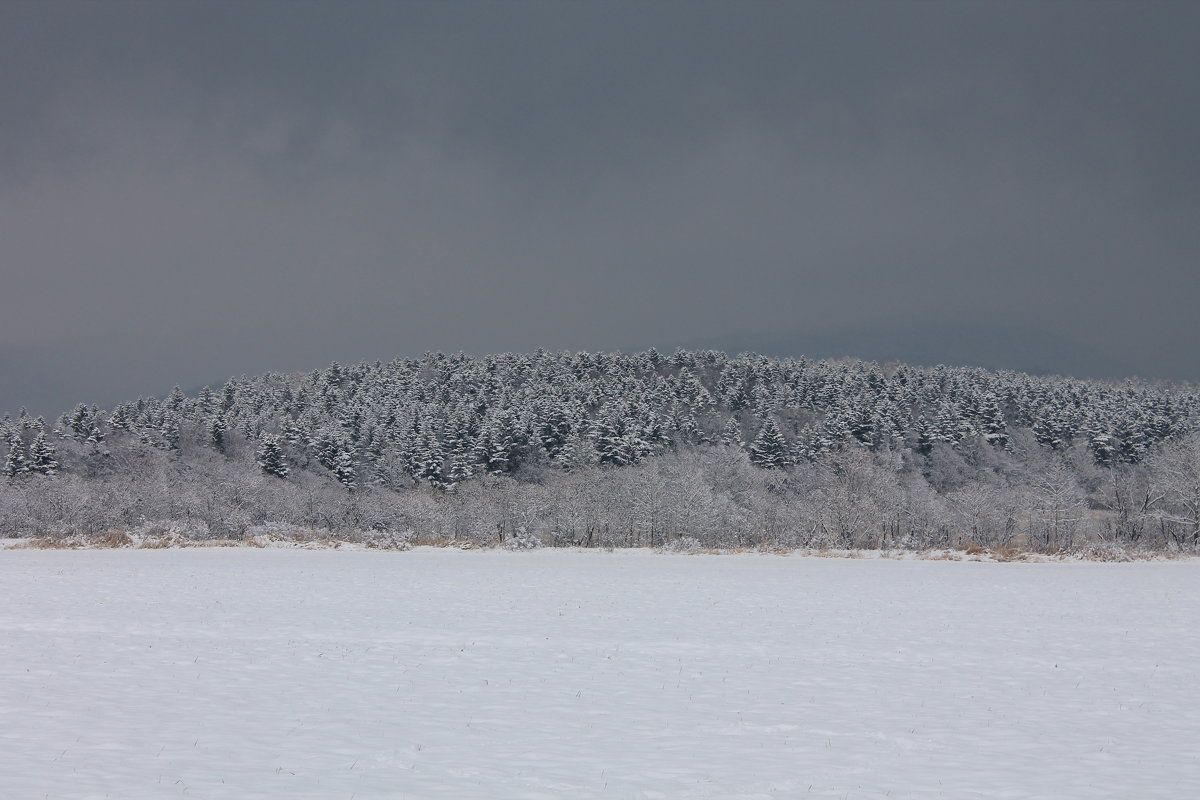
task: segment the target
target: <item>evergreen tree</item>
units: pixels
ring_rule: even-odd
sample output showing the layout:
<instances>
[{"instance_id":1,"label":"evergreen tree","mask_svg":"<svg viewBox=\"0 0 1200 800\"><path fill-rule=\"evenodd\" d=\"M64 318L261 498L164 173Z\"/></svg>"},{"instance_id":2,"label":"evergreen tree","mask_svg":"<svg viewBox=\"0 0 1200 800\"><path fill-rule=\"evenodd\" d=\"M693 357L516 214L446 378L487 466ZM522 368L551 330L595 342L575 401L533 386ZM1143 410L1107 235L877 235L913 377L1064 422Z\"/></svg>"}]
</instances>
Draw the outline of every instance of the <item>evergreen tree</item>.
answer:
<instances>
[{"instance_id":1,"label":"evergreen tree","mask_svg":"<svg viewBox=\"0 0 1200 800\"><path fill-rule=\"evenodd\" d=\"M348 491L352 492L358 489L358 472L355 461L356 450L348 441L339 442L333 470L334 476Z\"/></svg>"},{"instance_id":2,"label":"evergreen tree","mask_svg":"<svg viewBox=\"0 0 1200 800\"><path fill-rule=\"evenodd\" d=\"M262 438L256 452L256 461L263 473L281 478L286 478L290 471L286 463L286 458L278 436L269 433Z\"/></svg>"},{"instance_id":3,"label":"evergreen tree","mask_svg":"<svg viewBox=\"0 0 1200 800\"><path fill-rule=\"evenodd\" d=\"M211 418L208 427L208 444L219 453L225 453L227 427L224 418L220 415L216 415Z\"/></svg>"},{"instance_id":4,"label":"evergreen tree","mask_svg":"<svg viewBox=\"0 0 1200 800\"><path fill-rule=\"evenodd\" d=\"M171 451L178 451L180 447L180 430L179 417L172 411L168 411L163 416L162 422L159 431L164 447Z\"/></svg>"},{"instance_id":5,"label":"evergreen tree","mask_svg":"<svg viewBox=\"0 0 1200 800\"><path fill-rule=\"evenodd\" d=\"M1007 448L1009 441L1004 415L995 394L989 393L983 398L977 414L977 427L981 436L993 446Z\"/></svg>"},{"instance_id":6,"label":"evergreen tree","mask_svg":"<svg viewBox=\"0 0 1200 800\"><path fill-rule=\"evenodd\" d=\"M779 430L773 418L767 418L757 436L751 444L749 453L751 462L756 466L767 469L775 469L782 468L788 465L790 460L788 455L789 451L788 443Z\"/></svg>"},{"instance_id":7,"label":"evergreen tree","mask_svg":"<svg viewBox=\"0 0 1200 800\"><path fill-rule=\"evenodd\" d=\"M417 469L414 474L414 478L427 481L434 487L441 488L445 486L447 481L443 473L445 462L445 455L437 436L433 430L432 425L427 422L423 424L417 460Z\"/></svg>"},{"instance_id":8,"label":"evergreen tree","mask_svg":"<svg viewBox=\"0 0 1200 800\"><path fill-rule=\"evenodd\" d=\"M3 467L3 475L10 479L29 472L29 463L25 456L25 446L17 430L12 430L7 438L8 450Z\"/></svg>"},{"instance_id":9,"label":"evergreen tree","mask_svg":"<svg viewBox=\"0 0 1200 800\"><path fill-rule=\"evenodd\" d=\"M57 472L59 465L55 458L56 453L55 449L47 440L44 430L38 434L34 441L30 446L28 463L30 471L49 476L53 476Z\"/></svg>"},{"instance_id":10,"label":"evergreen tree","mask_svg":"<svg viewBox=\"0 0 1200 800\"><path fill-rule=\"evenodd\" d=\"M934 444L937 440L934 435L933 428L928 419L922 415L916 424L914 450L925 457L931 454Z\"/></svg>"},{"instance_id":11,"label":"evergreen tree","mask_svg":"<svg viewBox=\"0 0 1200 800\"><path fill-rule=\"evenodd\" d=\"M475 460L468 449L458 449L451 452L448 477L452 485L468 480L474 474Z\"/></svg>"},{"instance_id":12,"label":"evergreen tree","mask_svg":"<svg viewBox=\"0 0 1200 800\"><path fill-rule=\"evenodd\" d=\"M721 436L721 444L727 447L743 447L743 441L741 427L736 418L737 417L731 417L724 426Z\"/></svg>"},{"instance_id":13,"label":"evergreen tree","mask_svg":"<svg viewBox=\"0 0 1200 800\"><path fill-rule=\"evenodd\" d=\"M583 433L581 422L572 426L557 461L559 467L567 471L583 467L595 465L598 461L597 454L591 438Z\"/></svg>"},{"instance_id":14,"label":"evergreen tree","mask_svg":"<svg viewBox=\"0 0 1200 800\"><path fill-rule=\"evenodd\" d=\"M88 436L93 426L91 414L87 406L79 403L70 415L64 415L65 424L63 429L70 431L70 436L78 441L84 441Z\"/></svg>"}]
</instances>

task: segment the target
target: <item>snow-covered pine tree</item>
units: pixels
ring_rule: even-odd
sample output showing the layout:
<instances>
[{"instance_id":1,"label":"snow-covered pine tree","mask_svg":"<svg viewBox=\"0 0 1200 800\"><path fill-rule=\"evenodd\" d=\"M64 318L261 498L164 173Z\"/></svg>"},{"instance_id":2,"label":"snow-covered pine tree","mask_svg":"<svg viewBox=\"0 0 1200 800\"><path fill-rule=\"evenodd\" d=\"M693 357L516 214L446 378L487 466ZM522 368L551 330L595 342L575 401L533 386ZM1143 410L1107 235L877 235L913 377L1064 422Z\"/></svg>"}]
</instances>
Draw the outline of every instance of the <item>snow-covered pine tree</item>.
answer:
<instances>
[{"instance_id":1,"label":"snow-covered pine tree","mask_svg":"<svg viewBox=\"0 0 1200 800\"><path fill-rule=\"evenodd\" d=\"M338 482L350 492L358 490L358 472L356 461L357 450L346 438L338 441L332 471Z\"/></svg>"},{"instance_id":2,"label":"snow-covered pine tree","mask_svg":"<svg viewBox=\"0 0 1200 800\"><path fill-rule=\"evenodd\" d=\"M417 469L413 475L414 479L427 481L436 488L445 488L448 476L444 475L445 455L440 442L430 422L426 420L422 425L420 441L418 448L417 463Z\"/></svg>"},{"instance_id":3,"label":"snow-covered pine tree","mask_svg":"<svg viewBox=\"0 0 1200 800\"><path fill-rule=\"evenodd\" d=\"M984 395L977 411L976 425L981 436L991 445L1002 448L1007 448L1009 441L1004 415L996 395L990 392Z\"/></svg>"},{"instance_id":4,"label":"snow-covered pine tree","mask_svg":"<svg viewBox=\"0 0 1200 800\"><path fill-rule=\"evenodd\" d=\"M556 462L559 467L566 471L588 466L592 466L599 462L592 439L584 433L584 425L581 420L572 425Z\"/></svg>"},{"instance_id":5,"label":"snow-covered pine tree","mask_svg":"<svg viewBox=\"0 0 1200 800\"><path fill-rule=\"evenodd\" d=\"M11 479L29 473L29 463L25 453L25 445L17 430L12 430L7 437L8 451L2 468L4 477Z\"/></svg>"},{"instance_id":6,"label":"snow-covered pine tree","mask_svg":"<svg viewBox=\"0 0 1200 800\"><path fill-rule=\"evenodd\" d=\"M29 471L49 476L55 475L59 467L56 457L56 450L47 440L45 432L41 431L36 437L29 449L28 467Z\"/></svg>"},{"instance_id":7,"label":"snow-covered pine tree","mask_svg":"<svg viewBox=\"0 0 1200 800\"><path fill-rule=\"evenodd\" d=\"M273 434L266 434L262 438L256 451L256 462L263 473L281 478L286 478L290 472L283 449L278 436Z\"/></svg>"},{"instance_id":8,"label":"snow-covered pine tree","mask_svg":"<svg viewBox=\"0 0 1200 800\"><path fill-rule=\"evenodd\" d=\"M179 417L174 410L170 410L164 413L160 427L159 432L163 446L170 451L178 451L180 447L180 436L181 438Z\"/></svg>"},{"instance_id":9,"label":"snow-covered pine tree","mask_svg":"<svg viewBox=\"0 0 1200 800\"><path fill-rule=\"evenodd\" d=\"M722 431L721 438L721 445L728 447L736 447L740 448L744 445L741 427L737 420L736 416L732 416L726 423Z\"/></svg>"},{"instance_id":10,"label":"snow-covered pine tree","mask_svg":"<svg viewBox=\"0 0 1200 800\"><path fill-rule=\"evenodd\" d=\"M226 444L227 426L222 415L218 414L209 419L208 429L207 444L219 453L224 453Z\"/></svg>"},{"instance_id":11,"label":"snow-covered pine tree","mask_svg":"<svg viewBox=\"0 0 1200 800\"><path fill-rule=\"evenodd\" d=\"M751 444L749 450L750 461L756 466L767 469L778 469L789 465L789 447L773 418L768 417L754 440Z\"/></svg>"}]
</instances>

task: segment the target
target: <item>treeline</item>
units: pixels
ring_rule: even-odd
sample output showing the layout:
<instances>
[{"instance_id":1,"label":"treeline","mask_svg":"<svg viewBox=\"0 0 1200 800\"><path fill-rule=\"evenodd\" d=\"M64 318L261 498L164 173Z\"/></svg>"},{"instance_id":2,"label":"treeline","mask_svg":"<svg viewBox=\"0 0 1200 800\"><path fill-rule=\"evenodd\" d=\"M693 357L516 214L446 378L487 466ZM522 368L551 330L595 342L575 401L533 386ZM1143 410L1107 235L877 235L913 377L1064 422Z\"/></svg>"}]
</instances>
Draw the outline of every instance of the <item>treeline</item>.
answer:
<instances>
[{"instance_id":1,"label":"treeline","mask_svg":"<svg viewBox=\"0 0 1200 800\"><path fill-rule=\"evenodd\" d=\"M1103 542L1159 550L1200 546L1200 395L1195 384L1090 381L973 369L780 359L706 351L650 352L634 354L536 352L475 357L446 354L231 380L219 389L134 400L107 411L81 405L52 424L22 414L0 420L0 439L6 441L0 486L0 533L9 536L87 534L168 524L195 537L237 538L265 526L280 525L331 532L391 532L423 541L609 546L665 546L683 540L710 547L944 547L969 545L1065 551Z\"/></svg>"}]
</instances>

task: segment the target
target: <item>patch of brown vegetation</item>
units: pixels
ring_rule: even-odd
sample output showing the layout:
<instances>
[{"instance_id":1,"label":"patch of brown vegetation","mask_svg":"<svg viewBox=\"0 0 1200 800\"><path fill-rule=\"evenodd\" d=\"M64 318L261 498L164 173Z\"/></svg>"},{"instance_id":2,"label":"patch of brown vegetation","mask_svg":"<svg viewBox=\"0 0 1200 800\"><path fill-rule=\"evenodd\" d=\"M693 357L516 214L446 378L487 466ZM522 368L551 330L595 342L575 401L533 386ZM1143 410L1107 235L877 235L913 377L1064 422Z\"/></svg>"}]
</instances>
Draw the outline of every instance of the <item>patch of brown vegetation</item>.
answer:
<instances>
[{"instance_id":1,"label":"patch of brown vegetation","mask_svg":"<svg viewBox=\"0 0 1200 800\"><path fill-rule=\"evenodd\" d=\"M99 548L121 548L132 547L134 543L133 539L124 531L111 529L91 540L85 540L88 546Z\"/></svg>"},{"instance_id":2,"label":"patch of brown vegetation","mask_svg":"<svg viewBox=\"0 0 1200 800\"><path fill-rule=\"evenodd\" d=\"M991 549L990 553L993 559L1002 562L1022 561L1027 559L1027 555L1018 548L1008 547L999 547Z\"/></svg>"},{"instance_id":3,"label":"patch of brown vegetation","mask_svg":"<svg viewBox=\"0 0 1200 800\"><path fill-rule=\"evenodd\" d=\"M78 549L79 545L72 540L60 537L34 537L16 546L15 549L55 550L74 549Z\"/></svg>"}]
</instances>

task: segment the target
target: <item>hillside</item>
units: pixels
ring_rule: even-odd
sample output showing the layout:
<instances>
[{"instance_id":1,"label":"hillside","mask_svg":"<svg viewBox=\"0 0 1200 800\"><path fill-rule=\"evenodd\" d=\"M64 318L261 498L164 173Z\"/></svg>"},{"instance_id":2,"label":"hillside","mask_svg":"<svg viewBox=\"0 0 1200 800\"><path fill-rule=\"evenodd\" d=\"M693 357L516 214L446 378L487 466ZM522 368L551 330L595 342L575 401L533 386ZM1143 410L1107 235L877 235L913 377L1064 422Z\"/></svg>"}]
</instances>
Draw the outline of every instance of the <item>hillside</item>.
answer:
<instances>
[{"instance_id":1,"label":"hillside","mask_svg":"<svg viewBox=\"0 0 1200 800\"><path fill-rule=\"evenodd\" d=\"M631 354L540 352L530 354L444 355L232 379L219 389L138 399L104 410L81 405L52 424L23 414L0 421L4 479L0 484L0 533L9 536L97 534L109 530L171 530L192 538L239 538L256 531L315 530L407 541L610 546L809 546L918 548L971 545L1065 551L1099 543L1156 549L1194 547L1200 539L1200 388L1193 384L1092 381L975 369L727 355L715 350Z\"/></svg>"}]
</instances>

